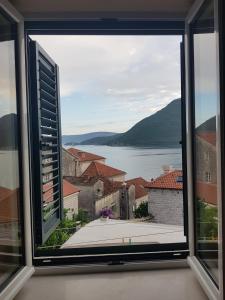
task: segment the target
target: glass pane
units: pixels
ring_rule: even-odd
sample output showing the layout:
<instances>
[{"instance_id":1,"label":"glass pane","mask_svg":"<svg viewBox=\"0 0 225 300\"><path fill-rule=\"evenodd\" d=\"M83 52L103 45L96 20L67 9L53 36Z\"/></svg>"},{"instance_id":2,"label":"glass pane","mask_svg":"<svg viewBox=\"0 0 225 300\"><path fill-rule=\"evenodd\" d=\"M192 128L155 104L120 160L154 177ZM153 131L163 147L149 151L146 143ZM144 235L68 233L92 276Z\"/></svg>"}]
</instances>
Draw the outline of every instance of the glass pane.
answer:
<instances>
[{"instance_id":1,"label":"glass pane","mask_svg":"<svg viewBox=\"0 0 225 300\"><path fill-rule=\"evenodd\" d=\"M15 39L13 35L14 27L0 12L0 285L6 281L18 268L22 264L21 245L21 221L19 212L21 203L20 193L19 176L18 142L18 117L17 106L15 64Z\"/></svg>"},{"instance_id":2,"label":"glass pane","mask_svg":"<svg viewBox=\"0 0 225 300\"><path fill-rule=\"evenodd\" d=\"M217 194L217 175L216 132L217 128L216 123L217 101L218 97L217 92L216 59L216 44L214 28L214 18L213 1L207 1L192 25L193 35L194 81L194 139L195 146L194 150L195 168L195 175L194 173L195 182L196 234L196 254L212 275L216 282L218 282L218 227Z\"/></svg>"}]
</instances>

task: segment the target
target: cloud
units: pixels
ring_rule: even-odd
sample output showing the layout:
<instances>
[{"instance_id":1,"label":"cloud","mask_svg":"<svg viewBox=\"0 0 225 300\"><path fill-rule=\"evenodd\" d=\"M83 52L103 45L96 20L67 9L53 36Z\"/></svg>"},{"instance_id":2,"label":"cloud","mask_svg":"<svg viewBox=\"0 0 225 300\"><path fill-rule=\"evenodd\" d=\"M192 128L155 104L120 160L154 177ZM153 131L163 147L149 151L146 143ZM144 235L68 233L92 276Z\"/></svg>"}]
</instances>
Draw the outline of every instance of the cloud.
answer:
<instances>
[{"instance_id":1,"label":"cloud","mask_svg":"<svg viewBox=\"0 0 225 300\"><path fill-rule=\"evenodd\" d=\"M72 99L83 99L79 104L84 103L84 99L91 99L89 102L94 101L99 104L98 108L108 115L109 121L115 120L118 112L123 112L123 116L128 120L135 119L137 121L161 108L174 99L180 96L180 45L181 37L177 36L74 36L32 36L32 39L37 40L59 66L60 72L60 88L63 106L66 99L70 100L71 108L73 110ZM132 124L127 121L123 123L120 118L121 126L121 131L127 130ZM65 117L62 124L63 131L68 131L69 125L69 120ZM136 114L134 119L129 112ZM99 130L101 125L98 118ZM86 110L90 109L87 104Z\"/></svg>"}]
</instances>

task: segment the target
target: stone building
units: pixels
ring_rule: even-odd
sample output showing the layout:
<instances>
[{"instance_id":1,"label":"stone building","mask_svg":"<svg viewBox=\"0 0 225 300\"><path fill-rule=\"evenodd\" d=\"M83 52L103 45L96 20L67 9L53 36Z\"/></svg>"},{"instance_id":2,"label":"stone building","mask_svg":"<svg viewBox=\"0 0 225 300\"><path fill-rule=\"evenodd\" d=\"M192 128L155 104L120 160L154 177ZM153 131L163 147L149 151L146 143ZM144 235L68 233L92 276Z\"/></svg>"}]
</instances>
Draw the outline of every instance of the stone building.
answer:
<instances>
[{"instance_id":1,"label":"stone building","mask_svg":"<svg viewBox=\"0 0 225 300\"><path fill-rule=\"evenodd\" d=\"M78 208L82 208L84 210L88 213L88 217L92 220L95 219L95 202L99 199L103 197L104 189L104 184L102 180L98 178L82 177L66 176L65 179L75 186L80 190L79 195L78 204Z\"/></svg>"},{"instance_id":2,"label":"stone building","mask_svg":"<svg viewBox=\"0 0 225 300\"><path fill-rule=\"evenodd\" d=\"M169 171L152 181L145 185L145 186L149 191L148 205L148 209L149 213L153 215L153 222L165 224L178 225L183 225L183 184L182 171L178 170L172 170L174 171Z\"/></svg>"},{"instance_id":3,"label":"stone building","mask_svg":"<svg viewBox=\"0 0 225 300\"><path fill-rule=\"evenodd\" d=\"M77 160L73 155L64 148L62 148L62 175L65 176L75 176L76 172L76 168Z\"/></svg>"},{"instance_id":4,"label":"stone building","mask_svg":"<svg viewBox=\"0 0 225 300\"><path fill-rule=\"evenodd\" d=\"M100 163L96 161L93 161L85 171L82 175L82 176L91 177L98 177L106 178L112 181L114 181L123 182L125 179L126 172L123 171L112 167L105 164Z\"/></svg>"},{"instance_id":5,"label":"stone building","mask_svg":"<svg viewBox=\"0 0 225 300\"><path fill-rule=\"evenodd\" d=\"M132 184L128 184L125 182L123 182L121 187L120 190L120 219L124 219L124 220L128 219L132 219L134 218L135 202L135 186Z\"/></svg>"},{"instance_id":6,"label":"stone building","mask_svg":"<svg viewBox=\"0 0 225 300\"><path fill-rule=\"evenodd\" d=\"M148 181L147 181L141 177L137 177L139 178L134 178L126 181L127 184L133 184L135 187L135 208L139 207L140 204L148 202L148 191L145 187L148 183Z\"/></svg>"},{"instance_id":7,"label":"stone building","mask_svg":"<svg viewBox=\"0 0 225 300\"><path fill-rule=\"evenodd\" d=\"M63 179L63 207L68 210L67 214L67 218L72 219L73 215L78 213L78 199L80 191L76 186L67 181L68 180Z\"/></svg>"},{"instance_id":8,"label":"stone building","mask_svg":"<svg viewBox=\"0 0 225 300\"><path fill-rule=\"evenodd\" d=\"M71 167L70 165L72 161L71 162L71 157L68 157L68 155L64 155L63 164L65 164L66 172L66 173L70 173L72 168L74 170L74 174L69 174L64 176L73 176L77 177L81 176L84 172L90 165L93 162L97 162L103 164L105 163L105 158L101 156L91 153L87 152L74 148L70 148L66 150L73 158L73 166Z\"/></svg>"},{"instance_id":9,"label":"stone building","mask_svg":"<svg viewBox=\"0 0 225 300\"><path fill-rule=\"evenodd\" d=\"M203 132L198 132L196 139L196 167L197 173L196 184L195 189L196 187L196 198L210 205L217 206L217 185L216 150L216 132L212 131L205 131Z\"/></svg>"}]
</instances>

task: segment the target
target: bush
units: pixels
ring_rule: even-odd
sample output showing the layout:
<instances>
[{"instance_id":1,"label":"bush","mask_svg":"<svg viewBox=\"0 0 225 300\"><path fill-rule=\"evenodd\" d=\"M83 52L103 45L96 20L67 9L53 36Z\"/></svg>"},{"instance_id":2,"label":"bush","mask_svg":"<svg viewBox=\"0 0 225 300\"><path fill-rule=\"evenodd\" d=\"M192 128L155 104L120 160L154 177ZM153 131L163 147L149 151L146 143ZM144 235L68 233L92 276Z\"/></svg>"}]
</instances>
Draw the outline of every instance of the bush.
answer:
<instances>
[{"instance_id":1,"label":"bush","mask_svg":"<svg viewBox=\"0 0 225 300\"><path fill-rule=\"evenodd\" d=\"M87 212L82 209L79 209L77 215L74 214L72 219L67 218L68 209L64 209L64 216L62 220L55 230L50 236L43 246L43 247L47 247L52 246L51 248L58 248L62 245L76 232L77 222L80 222L80 225L83 226L89 222L88 215L87 217Z\"/></svg>"},{"instance_id":2,"label":"bush","mask_svg":"<svg viewBox=\"0 0 225 300\"><path fill-rule=\"evenodd\" d=\"M79 210L78 208L78 214L76 215L74 214L73 220L76 222L80 221L80 222L82 226L90 222L90 219L89 219L87 211L84 210L80 208Z\"/></svg>"},{"instance_id":3,"label":"bush","mask_svg":"<svg viewBox=\"0 0 225 300\"><path fill-rule=\"evenodd\" d=\"M197 231L198 239L203 240L217 240L218 236L218 214L217 207L207 205L207 204L199 199L197 199L197 217L198 215L197 224Z\"/></svg>"},{"instance_id":4,"label":"bush","mask_svg":"<svg viewBox=\"0 0 225 300\"><path fill-rule=\"evenodd\" d=\"M139 206L139 207L135 209L134 214L136 219L137 218L145 217L149 216L148 209L148 203L146 202L142 202Z\"/></svg>"}]
</instances>

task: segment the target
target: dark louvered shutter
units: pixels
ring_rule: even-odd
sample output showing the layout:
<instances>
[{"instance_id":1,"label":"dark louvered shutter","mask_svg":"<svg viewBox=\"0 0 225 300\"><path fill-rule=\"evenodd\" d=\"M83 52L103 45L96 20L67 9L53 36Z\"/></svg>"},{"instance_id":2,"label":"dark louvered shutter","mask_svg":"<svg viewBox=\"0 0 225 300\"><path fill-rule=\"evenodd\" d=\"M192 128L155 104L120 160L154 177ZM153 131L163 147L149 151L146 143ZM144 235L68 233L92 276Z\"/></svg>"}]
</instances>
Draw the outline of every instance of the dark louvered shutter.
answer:
<instances>
[{"instance_id":1,"label":"dark louvered shutter","mask_svg":"<svg viewBox=\"0 0 225 300\"><path fill-rule=\"evenodd\" d=\"M61 128L60 121L59 88L58 67L55 63L49 56L40 46L37 42L29 40L29 51L30 83L31 131L32 162L33 184L33 198L34 218L35 242L40 245L44 243L60 222L63 211L61 171Z\"/></svg>"}]
</instances>

